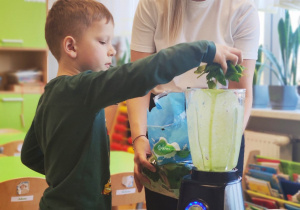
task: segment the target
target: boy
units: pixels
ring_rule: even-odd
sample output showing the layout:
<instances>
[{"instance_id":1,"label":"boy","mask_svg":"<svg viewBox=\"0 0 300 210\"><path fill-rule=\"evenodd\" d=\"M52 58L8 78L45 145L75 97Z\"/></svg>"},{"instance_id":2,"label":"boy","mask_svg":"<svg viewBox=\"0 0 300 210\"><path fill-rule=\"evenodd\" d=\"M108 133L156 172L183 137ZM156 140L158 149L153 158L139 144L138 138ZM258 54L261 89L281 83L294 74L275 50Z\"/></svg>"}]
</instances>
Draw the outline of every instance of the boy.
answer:
<instances>
[{"instance_id":1,"label":"boy","mask_svg":"<svg viewBox=\"0 0 300 210\"><path fill-rule=\"evenodd\" d=\"M105 124L104 108L111 105L131 98L143 96L156 85L169 82L172 78L189 70L203 62L218 62L226 68L226 60L241 61L241 52L235 49L217 45L211 42L205 41L179 45L162 51L157 54L123 66L110 68L112 58L116 53L111 44L113 36L114 23L112 15L102 4L92 0L57 0L49 12L46 23L45 34L47 43L52 53L58 61L59 65L57 77L46 85L44 94L40 98L35 117L25 139L22 150L21 157L23 163L30 168L45 175L49 186L45 191L40 202L40 209L111 209L111 203L109 161L109 139L107 135Z\"/></svg>"}]
</instances>

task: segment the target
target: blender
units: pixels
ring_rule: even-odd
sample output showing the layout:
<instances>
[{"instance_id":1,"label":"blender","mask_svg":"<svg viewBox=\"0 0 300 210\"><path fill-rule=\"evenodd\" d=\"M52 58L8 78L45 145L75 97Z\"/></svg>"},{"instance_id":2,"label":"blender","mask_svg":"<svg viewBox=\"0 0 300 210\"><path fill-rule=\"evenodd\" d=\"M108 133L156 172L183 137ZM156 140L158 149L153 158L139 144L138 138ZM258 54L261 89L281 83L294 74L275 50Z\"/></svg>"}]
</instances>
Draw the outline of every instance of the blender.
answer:
<instances>
[{"instance_id":1,"label":"blender","mask_svg":"<svg viewBox=\"0 0 300 210\"><path fill-rule=\"evenodd\" d=\"M194 167L191 174L183 178L181 185L178 206L178 210L243 210L244 208L241 181L241 177L238 175L236 167L238 159L243 129L244 105L245 93L245 89L202 89L190 88L186 90L186 108L189 140L192 159Z\"/></svg>"}]
</instances>

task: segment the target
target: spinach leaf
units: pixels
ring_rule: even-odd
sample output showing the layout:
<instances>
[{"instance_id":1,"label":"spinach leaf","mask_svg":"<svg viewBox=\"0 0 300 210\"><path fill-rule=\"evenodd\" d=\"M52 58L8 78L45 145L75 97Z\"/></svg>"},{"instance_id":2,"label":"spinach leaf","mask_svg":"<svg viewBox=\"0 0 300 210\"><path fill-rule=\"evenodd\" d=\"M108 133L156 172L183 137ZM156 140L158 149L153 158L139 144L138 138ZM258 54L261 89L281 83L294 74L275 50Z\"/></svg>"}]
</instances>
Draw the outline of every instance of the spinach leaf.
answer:
<instances>
[{"instance_id":1,"label":"spinach leaf","mask_svg":"<svg viewBox=\"0 0 300 210\"><path fill-rule=\"evenodd\" d=\"M193 72L200 75L196 78L198 78L207 73L206 78L209 89L215 89L217 86L217 82L225 86L226 84L226 80L234 81L239 83L239 79L243 76L242 73L244 71L245 67L241 65L237 64L235 67L231 62L232 61L227 61L227 65L228 67L225 76L220 64L215 63L199 66L196 71Z\"/></svg>"}]
</instances>

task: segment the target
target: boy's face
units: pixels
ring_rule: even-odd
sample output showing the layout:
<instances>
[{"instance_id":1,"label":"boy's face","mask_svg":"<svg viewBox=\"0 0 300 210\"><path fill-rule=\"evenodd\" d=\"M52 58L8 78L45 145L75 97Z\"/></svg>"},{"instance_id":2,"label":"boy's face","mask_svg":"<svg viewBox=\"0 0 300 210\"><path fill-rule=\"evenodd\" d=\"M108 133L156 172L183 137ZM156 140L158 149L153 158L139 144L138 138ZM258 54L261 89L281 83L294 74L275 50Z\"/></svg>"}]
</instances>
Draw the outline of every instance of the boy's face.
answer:
<instances>
[{"instance_id":1,"label":"boy's face","mask_svg":"<svg viewBox=\"0 0 300 210\"><path fill-rule=\"evenodd\" d=\"M94 21L90 27L83 33L83 35L77 44L77 63L81 71L90 70L94 71L107 70L110 66L112 62L112 58L116 53L116 52L111 43L113 37L114 31L114 27L112 22L106 23L106 19L99 21Z\"/></svg>"}]
</instances>

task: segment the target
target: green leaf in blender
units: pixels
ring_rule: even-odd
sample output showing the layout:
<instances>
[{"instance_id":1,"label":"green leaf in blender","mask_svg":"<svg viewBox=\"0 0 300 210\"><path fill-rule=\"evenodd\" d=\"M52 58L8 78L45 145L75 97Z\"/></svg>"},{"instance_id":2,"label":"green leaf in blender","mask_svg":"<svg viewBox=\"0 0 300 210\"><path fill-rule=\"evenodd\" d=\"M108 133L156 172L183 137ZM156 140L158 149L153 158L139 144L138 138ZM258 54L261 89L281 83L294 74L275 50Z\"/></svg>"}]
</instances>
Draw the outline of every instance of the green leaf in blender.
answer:
<instances>
[{"instance_id":1,"label":"green leaf in blender","mask_svg":"<svg viewBox=\"0 0 300 210\"><path fill-rule=\"evenodd\" d=\"M199 74L203 73L205 69L205 65L202 65L201 67L200 65L194 73Z\"/></svg>"},{"instance_id":2,"label":"green leaf in blender","mask_svg":"<svg viewBox=\"0 0 300 210\"><path fill-rule=\"evenodd\" d=\"M232 61L227 61L227 66L228 66L225 76L220 65L220 64L215 63L199 66L195 72L193 73L198 74L200 75L196 78L198 78L207 73L206 78L209 89L216 89L217 85L216 82L218 82L223 85L225 86L226 84L226 80L234 81L239 83L239 79L243 76L242 73L244 71L245 67L239 64L238 63L235 67L231 62Z\"/></svg>"},{"instance_id":3,"label":"green leaf in blender","mask_svg":"<svg viewBox=\"0 0 300 210\"><path fill-rule=\"evenodd\" d=\"M207 82L209 89L215 89L216 87L216 83L212 80L208 81Z\"/></svg>"}]
</instances>

